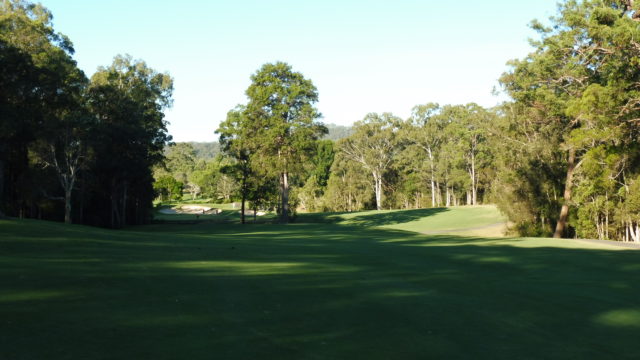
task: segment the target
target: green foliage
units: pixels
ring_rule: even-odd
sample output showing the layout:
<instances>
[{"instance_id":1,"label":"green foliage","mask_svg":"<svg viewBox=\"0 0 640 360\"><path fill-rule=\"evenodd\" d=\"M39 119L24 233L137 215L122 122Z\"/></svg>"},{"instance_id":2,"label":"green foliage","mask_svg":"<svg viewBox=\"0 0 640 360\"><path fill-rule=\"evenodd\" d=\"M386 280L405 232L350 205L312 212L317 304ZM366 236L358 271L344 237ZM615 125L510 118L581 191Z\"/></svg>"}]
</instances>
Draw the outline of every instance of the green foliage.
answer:
<instances>
[{"instance_id":1,"label":"green foliage","mask_svg":"<svg viewBox=\"0 0 640 360\"><path fill-rule=\"evenodd\" d=\"M558 208L562 201L565 207L579 205L570 216L570 226L580 236L604 238L622 238L621 226L612 221L612 212L624 198L617 189L627 187L626 173L637 173L634 163L635 136L638 132L636 121L640 110L637 106L638 90L636 84L640 71L628 65L638 58L640 48L635 40L640 33L638 23L627 13L631 9L619 1L568 1L560 5L560 15L552 19L552 27L540 30L541 40L535 43L536 51L523 60L511 62L512 70L501 77L502 84L516 102L508 115L510 122L500 134L513 139L519 148L517 155L522 166L513 173L525 174L530 164L544 164L551 168L552 177L511 177L509 187L529 210L518 221L524 223L532 223L549 218L548 209ZM553 190L554 195L541 202L533 197L526 199L532 188ZM575 167L561 160L565 152L576 155ZM566 198L561 199L563 175L563 171L569 180L563 185ZM511 217L517 217L517 206L508 211ZM559 217L552 215L551 225Z\"/></svg>"},{"instance_id":2,"label":"green foliage","mask_svg":"<svg viewBox=\"0 0 640 360\"><path fill-rule=\"evenodd\" d=\"M110 227L121 227L127 224L130 218L149 218L153 196L151 168L164 159L164 146L171 138L167 133L163 110L172 104L173 79L167 74L159 73L149 67L141 60L134 60L129 56L116 56L111 66L101 68L93 75L89 89L89 108L99 120L100 127L97 132L95 170L101 183L103 201L111 204L109 211L102 216L110 221Z\"/></svg>"},{"instance_id":3,"label":"green foliage","mask_svg":"<svg viewBox=\"0 0 640 360\"><path fill-rule=\"evenodd\" d=\"M19 0L0 1L0 215L40 217L114 227L147 222L151 215L151 203L155 193L166 199L180 197L179 182L194 200L200 195L226 202L240 200L254 209L276 209L285 223L298 206L311 211L354 211L367 208L412 208L445 206L496 202L523 235L559 235L640 241L640 222L637 185L640 174L640 85L640 5L627 0L564 0L548 25L535 20L531 25L540 37L532 42L533 52L522 59L511 61L500 82L512 101L489 111L475 104L457 105L424 104L416 106L406 121L389 114L369 114L352 127L320 124L316 105L319 93L311 81L284 62L265 64L251 76L247 104L231 110L218 130L220 148L215 144L170 143L163 111L172 104L173 79L128 56L116 56L111 65L99 68L90 82L74 63L71 40L53 30L51 13L41 5Z\"/></svg>"},{"instance_id":4,"label":"green foliage","mask_svg":"<svg viewBox=\"0 0 640 360\"><path fill-rule=\"evenodd\" d=\"M162 201L182 200L182 193L184 185L182 182L177 181L174 177L170 176L163 176L156 180L153 185L156 195L160 197Z\"/></svg>"},{"instance_id":5,"label":"green foliage","mask_svg":"<svg viewBox=\"0 0 640 360\"><path fill-rule=\"evenodd\" d=\"M54 166L54 161L61 157L63 153L72 152L75 163L78 139L69 139L71 123L78 119L78 114L83 112L82 94L88 81L71 57L73 50L71 43L64 35L55 32L51 24L52 14L41 5L23 1L4 1L0 2L0 217L4 211L13 216L26 213L26 208L34 209L30 213L40 212L38 208L53 198L65 199L65 221L70 222L71 192L74 188L77 174L71 174L67 165ZM41 177L34 177L43 162L49 162L54 170ZM42 195L52 190L58 193L63 190L64 196ZM89 126L84 121L82 127L76 134L87 132ZM48 184L52 182L60 184L58 188L50 189ZM53 216L47 211L44 216Z\"/></svg>"},{"instance_id":6,"label":"green foliage","mask_svg":"<svg viewBox=\"0 0 640 360\"><path fill-rule=\"evenodd\" d=\"M366 115L364 119L354 124L354 134L341 143L341 150L348 159L359 164L367 173L371 174L372 177L377 209L381 210L383 206L383 178L385 174L391 167L400 148L399 143L398 129L402 120L390 113L385 113L381 115L375 113L371 113Z\"/></svg>"},{"instance_id":7,"label":"green foliage","mask_svg":"<svg viewBox=\"0 0 640 360\"><path fill-rule=\"evenodd\" d=\"M41 5L24 1L5 0L0 3L0 109L0 209L13 216L37 217L57 220L74 221L105 226L120 227L126 224L143 223L149 219L153 192L150 168L162 159L162 148L169 139L161 111L171 104L172 79L166 74L158 74L141 61L134 61L129 57L116 57L112 66L99 69L90 83L72 58L73 47L68 38L52 29L52 14ZM61 199L64 203L63 207L50 204Z\"/></svg>"},{"instance_id":8,"label":"green foliage","mask_svg":"<svg viewBox=\"0 0 640 360\"><path fill-rule=\"evenodd\" d=\"M252 155L256 167L267 176L276 176L280 178L281 190L281 205L279 209L282 223L288 222L289 210L289 195L291 176L304 174L303 166L315 149L317 139L328 131L325 126L316 121L321 115L314 106L318 99L317 88L299 72L294 72L288 64L279 62L274 64L264 64L251 78L252 83L246 92L249 101L241 115L247 119L243 123L245 141L251 141L257 150Z\"/></svg>"},{"instance_id":9,"label":"green foliage","mask_svg":"<svg viewBox=\"0 0 640 360\"><path fill-rule=\"evenodd\" d=\"M194 147L189 143L177 143L168 147L165 151L165 165L170 174L183 183L187 183L189 177L195 168L196 162L196 153Z\"/></svg>"},{"instance_id":10,"label":"green foliage","mask_svg":"<svg viewBox=\"0 0 640 360\"><path fill-rule=\"evenodd\" d=\"M330 176L327 183L327 188L324 193L322 203L325 210L336 211L358 211L375 204L375 200L373 200L373 194L371 190L370 175L363 171L360 165L347 158L341 148L345 140L341 140L336 143L337 151L333 163L331 167Z\"/></svg>"},{"instance_id":11,"label":"green foliage","mask_svg":"<svg viewBox=\"0 0 640 360\"><path fill-rule=\"evenodd\" d=\"M311 171L311 175L314 179L314 181L319 188L325 188L330 175L330 169L333 163L335 155L334 144L331 140L319 140L317 142L315 151L312 156L311 161L313 168Z\"/></svg>"}]
</instances>

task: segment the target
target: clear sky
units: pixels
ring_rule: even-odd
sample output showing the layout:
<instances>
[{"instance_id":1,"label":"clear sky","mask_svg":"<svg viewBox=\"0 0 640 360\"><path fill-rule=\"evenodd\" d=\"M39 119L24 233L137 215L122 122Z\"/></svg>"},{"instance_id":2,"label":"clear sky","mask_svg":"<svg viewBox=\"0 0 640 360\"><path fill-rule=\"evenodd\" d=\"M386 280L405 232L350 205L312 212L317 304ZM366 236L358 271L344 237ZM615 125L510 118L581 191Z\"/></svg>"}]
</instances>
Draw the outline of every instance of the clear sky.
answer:
<instances>
[{"instance_id":1,"label":"clear sky","mask_svg":"<svg viewBox=\"0 0 640 360\"><path fill-rule=\"evenodd\" d=\"M414 105L430 102L445 104L477 103L484 106L493 106L505 98L492 96L496 80L507 68L505 64L509 59L521 58L531 51L526 40L537 35L527 27L532 19L545 20L556 13L556 0L469 0L447 1L425 0L327 0L319 1L283 0L203 0L181 1L145 0L42 0L42 4L54 13L54 29L69 36L74 44L79 67L91 76L99 65L109 65L116 54L129 54L161 72L168 71L174 79L174 106L166 112L170 133L176 141L215 141L217 125L235 105L246 102L245 90L250 84L250 75L266 62L284 61L313 81L319 92L318 108L324 115L323 122L347 125L361 119L369 112L388 112L406 118Z\"/></svg>"}]
</instances>

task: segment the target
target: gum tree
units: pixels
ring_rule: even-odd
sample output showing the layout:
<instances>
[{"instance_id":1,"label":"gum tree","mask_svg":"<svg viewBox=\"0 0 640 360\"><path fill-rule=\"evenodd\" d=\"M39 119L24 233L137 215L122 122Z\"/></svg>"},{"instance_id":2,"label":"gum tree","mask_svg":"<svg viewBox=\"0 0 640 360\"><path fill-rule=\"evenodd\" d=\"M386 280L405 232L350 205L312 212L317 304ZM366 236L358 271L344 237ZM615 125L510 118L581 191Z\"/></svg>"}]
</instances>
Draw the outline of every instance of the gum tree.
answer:
<instances>
[{"instance_id":1,"label":"gum tree","mask_svg":"<svg viewBox=\"0 0 640 360\"><path fill-rule=\"evenodd\" d=\"M317 139L328 131L318 120L321 116L315 107L318 97L317 89L310 80L305 78L302 73L293 71L291 66L283 62L264 64L251 78L252 83L245 92L249 100L244 112L251 130L251 141L257 145L256 162L267 174L277 175L280 185L280 221L286 224L289 220L289 195L292 175L303 173L303 164L314 152Z\"/></svg>"},{"instance_id":2,"label":"gum tree","mask_svg":"<svg viewBox=\"0 0 640 360\"><path fill-rule=\"evenodd\" d=\"M362 165L371 175L373 179L373 185L376 201L376 209L381 211L383 199L383 177L385 173L391 166L399 149L399 141L398 130L402 120L388 112L381 115L374 113L370 113L361 121L354 123L354 133L342 143L341 151L344 153L345 157Z\"/></svg>"}]
</instances>

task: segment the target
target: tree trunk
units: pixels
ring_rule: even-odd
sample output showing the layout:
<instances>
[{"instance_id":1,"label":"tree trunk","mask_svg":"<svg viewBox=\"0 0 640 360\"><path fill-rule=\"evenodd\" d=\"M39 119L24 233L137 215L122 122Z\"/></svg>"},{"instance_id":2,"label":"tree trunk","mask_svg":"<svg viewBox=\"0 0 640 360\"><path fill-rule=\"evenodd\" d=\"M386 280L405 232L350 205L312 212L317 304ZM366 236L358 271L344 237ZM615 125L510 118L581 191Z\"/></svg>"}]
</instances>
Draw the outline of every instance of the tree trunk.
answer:
<instances>
[{"instance_id":1,"label":"tree trunk","mask_svg":"<svg viewBox=\"0 0 640 360\"><path fill-rule=\"evenodd\" d=\"M112 194L111 195L111 228L117 228L117 227L120 222L120 218L119 214L118 209L117 195L114 190Z\"/></svg>"},{"instance_id":2,"label":"tree trunk","mask_svg":"<svg viewBox=\"0 0 640 360\"><path fill-rule=\"evenodd\" d=\"M67 186L65 189L65 214L64 221L67 225L72 223L71 217L72 203L71 205L72 190L71 186Z\"/></svg>"},{"instance_id":3,"label":"tree trunk","mask_svg":"<svg viewBox=\"0 0 640 360\"><path fill-rule=\"evenodd\" d=\"M637 224L635 227L635 230L633 223L630 223L628 228L630 233L631 239L633 242L640 242L640 230Z\"/></svg>"},{"instance_id":4,"label":"tree trunk","mask_svg":"<svg viewBox=\"0 0 640 360\"><path fill-rule=\"evenodd\" d=\"M119 222L118 208L117 197L118 199L116 181L114 177L111 182L111 193L110 197L111 203L111 228L116 228L116 227Z\"/></svg>"},{"instance_id":5,"label":"tree trunk","mask_svg":"<svg viewBox=\"0 0 640 360\"><path fill-rule=\"evenodd\" d=\"M435 178L434 171L433 156L431 150L432 149L428 149L428 152L430 160L431 175L430 177L431 187L432 207L436 207L436 193Z\"/></svg>"},{"instance_id":6,"label":"tree trunk","mask_svg":"<svg viewBox=\"0 0 640 360\"><path fill-rule=\"evenodd\" d=\"M241 224L245 224L245 212L246 192L246 188L245 179L243 179L242 189L241 194Z\"/></svg>"},{"instance_id":7,"label":"tree trunk","mask_svg":"<svg viewBox=\"0 0 640 360\"><path fill-rule=\"evenodd\" d=\"M4 198L4 160L0 159L0 219L5 218L5 216L3 210L5 205Z\"/></svg>"},{"instance_id":8,"label":"tree trunk","mask_svg":"<svg viewBox=\"0 0 640 360\"><path fill-rule=\"evenodd\" d=\"M431 193L432 203L432 207L436 207L436 190L435 181L433 175L431 177Z\"/></svg>"},{"instance_id":9,"label":"tree trunk","mask_svg":"<svg viewBox=\"0 0 640 360\"><path fill-rule=\"evenodd\" d=\"M288 174L286 171L282 173L282 194L281 198L282 202L282 208L281 218L280 222L284 224L289 223L289 214L288 216L289 206L288 202L289 198L289 191Z\"/></svg>"},{"instance_id":10,"label":"tree trunk","mask_svg":"<svg viewBox=\"0 0 640 360\"><path fill-rule=\"evenodd\" d=\"M625 226L625 230L624 241L627 242L629 241L629 228L628 224L626 225Z\"/></svg>"},{"instance_id":11,"label":"tree trunk","mask_svg":"<svg viewBox=\"0 0 640 360\"><path fill-rule=\"evenodd\" d=\"M123 199L120 226L118 227L124 227L126 224L126 219L127 199L128 183L125 181L123 185Z\"/></svg>"},{"instance_id":12,"label":"tree trunk","mask_svg":"<svg viewBox=\"0 0 640 360\"><path fill-rule=\"evenodd\" d=\"M471 161L471 172L472 190L472 205L477 205L477 183L475 165L475 156L474 152L472 152Z\"/></svg>"},{"instance_id":13,"label":"tree trunk","mask_svg":"<svg viewBox=\"0 0 640 360\"><path fill-rule=\"evenodd\" d=\"M611 239L609 237L609 216L608 209L605 215L605 239L607 240Z\"/></svg>"},{"instance_id":14,"label":"tree trunk","mask_svg":"<svg viewBox=\"0 0 640 360\"><path fill-rule=\"evenodd\" d=\"M382 196L381 191L382 193L382 188L381 184L382 182L381 175L376 172L373 173L374 181L374 188L376 200L376 209L378 210L382 210Z\"/></svg>"},{"instance_id":15,"label":"tree trunk","mask_svg":"<svg viewBox=\"0 0 640 360\"><path fill-rule=\"evenodd\" d=\"M572 190L572 181L575 168L575 149L571 148L569 151L567 172L565 185L564 196L564 202L561 209L560 214L553 237L556 238L561 238L564 234L569 211L569 204L571 200Z\"/></svg>"},{"instance_id":16,"label":"tree trunk","mask_svg":"<svg viewBox=\"0 0 640 360\"><path fill-rule=\"evenodd\" d=\"M84 178L80 180L81 182L81 186L79 190L80 199L78 217L76 221L80 224L84 224L84 206L85 200L86 182Z\"/></svg>"},{"instance_id":17,"label":"tree trunk","mask_svg":"<svg viewBox=\"0 0 640 360\"><path fill-rule=\"evenodd\" d=\"M448 184L446 187L446 201L445 206L448 207L451 205L450 200L450 194Z\"/></svg>"}]
</instances>

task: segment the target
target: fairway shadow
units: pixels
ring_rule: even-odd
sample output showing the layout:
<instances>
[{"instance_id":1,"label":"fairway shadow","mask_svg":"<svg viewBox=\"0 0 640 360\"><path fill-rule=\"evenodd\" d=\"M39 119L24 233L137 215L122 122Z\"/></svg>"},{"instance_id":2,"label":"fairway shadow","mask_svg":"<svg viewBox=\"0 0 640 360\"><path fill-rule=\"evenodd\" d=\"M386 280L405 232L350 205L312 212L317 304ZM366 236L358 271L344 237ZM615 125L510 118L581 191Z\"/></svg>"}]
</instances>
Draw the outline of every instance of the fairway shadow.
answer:
<instances>
[{"instance_id":1,"label":"fairway shadow","mask_svg":"<svg viewBox=\"0 0 640 360\"><path fill-rule=\"evenodd\" d=\"M365 227L389 225L405 223L449 211L449 208L431 208L427 209L419 209L395 211L383 211L375 213L356 216L344 221L350 225L365 226Z\"/></svg>"},{"instance_id":2,"label":"fairway shadow","mask_svg":"<svg viewBox=\"0 0 640 360\"><path fill-rule=\"evenodd\" d=\"M327 224L219 227L213 224L193 227L193 232L164 233L100 231L100 238L110 234L119 241L92 241L90 228L76 234L60 226L60 238L84 240L63 244L45 240L38 244L18 239L4 242L4 258L0 258L0 280L4 285L3 317L7 322L6 339L0 342L0 358L102 358L106 354L125 359L129 353L142 353L143 357L207 359L213 354L225 359L264 358L328 359L333 358L400 359L430 358L533 358L633 358L640 355L636 340L640 333L636 303L640 295L636 282L640 277L639 252L581 249L516 247L518 240L493 239L452 236L428 236L402 231ZM39 347L30 346L35 332L42 328L56 328ZM10 233L25 233L25 226L15 226ZM53 357L46 350L57 349Z\"/></svg>"},{"instance_id":3,"label":"fairway shadow","mask_svg":"<svg viewBox=\"0 0 640 360\"><path fill-rule=\"evenodd\" d=\"M314 224L318 223L335 224L343 224L368 227L371 226L377 226L399 224L413 221L439 213L449 211L449 208L429 208L427 209L395 210L366 211L360 215L354 215L357 213L351 212L319 213L306 213L298 214L295 219L295 223L302 224Z\"/></svg>"}]
</instances>

